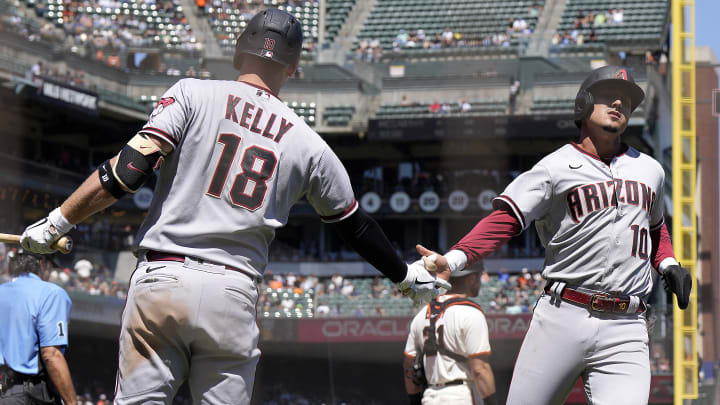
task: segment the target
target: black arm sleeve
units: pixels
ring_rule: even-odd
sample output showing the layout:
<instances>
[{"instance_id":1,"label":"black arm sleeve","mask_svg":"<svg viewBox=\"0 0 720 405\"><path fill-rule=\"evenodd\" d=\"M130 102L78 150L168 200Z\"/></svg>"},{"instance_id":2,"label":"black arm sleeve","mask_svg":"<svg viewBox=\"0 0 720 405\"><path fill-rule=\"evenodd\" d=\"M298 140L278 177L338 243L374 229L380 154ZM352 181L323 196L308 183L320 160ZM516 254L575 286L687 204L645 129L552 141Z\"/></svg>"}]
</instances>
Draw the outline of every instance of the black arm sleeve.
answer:
<instances>
[{"instance_id":1,"label":"black arm sleeve","mask_svg":"<svg viewBox=\"0 0 720 405\"><path fill-rule=\"evenodd\" d=\"M337 229L344 241L349 245L368 262L394 282L401 282L405 278L407 271L407 266L397 255L387 237L376 221L366 214L362 209L358 208L356 212L344 220L335 223Z\"/></svg>"}]
</instances>

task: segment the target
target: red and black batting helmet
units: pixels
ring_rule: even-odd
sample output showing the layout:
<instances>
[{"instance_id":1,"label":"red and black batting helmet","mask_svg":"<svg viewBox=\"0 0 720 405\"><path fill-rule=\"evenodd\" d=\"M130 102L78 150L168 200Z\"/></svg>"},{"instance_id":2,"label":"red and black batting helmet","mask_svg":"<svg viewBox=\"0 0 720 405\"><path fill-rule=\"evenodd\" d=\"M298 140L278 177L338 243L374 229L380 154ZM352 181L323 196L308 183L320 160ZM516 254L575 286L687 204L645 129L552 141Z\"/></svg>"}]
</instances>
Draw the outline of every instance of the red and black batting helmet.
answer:
<instances>
[{"instance_id":1,"label":"red and black batting helmet","mask_svg":"<svg viewBox=\"0 0 720 405\"><path fill-rule=\"evenodd\" d=\"M297 65L302 51L303 33L301 24L294 16L287 12L277 9L269 8L257 13L249 22L247 26L237 39L233 64L236 69L240 69L244 54L252 55L284 65Z\"/></svg>"},{"instance_id":2,"label":"red and black batting helmet","mask_svg":"<svg viewBox=\"0 0 720 405\"><path fill-rule=\"evenodd\" d=\"M594 70L583 82L576 96L574 112L575 123L580 129L582 120L589 118L593 112L595 101L592 91L604 87L612 87L619 88L622 93L628 95L631 101L631 112L635 110L642 102L645 96L644 92L636 83L626 68L612 65L608 65Z\"/></svg>"}]
</instances>

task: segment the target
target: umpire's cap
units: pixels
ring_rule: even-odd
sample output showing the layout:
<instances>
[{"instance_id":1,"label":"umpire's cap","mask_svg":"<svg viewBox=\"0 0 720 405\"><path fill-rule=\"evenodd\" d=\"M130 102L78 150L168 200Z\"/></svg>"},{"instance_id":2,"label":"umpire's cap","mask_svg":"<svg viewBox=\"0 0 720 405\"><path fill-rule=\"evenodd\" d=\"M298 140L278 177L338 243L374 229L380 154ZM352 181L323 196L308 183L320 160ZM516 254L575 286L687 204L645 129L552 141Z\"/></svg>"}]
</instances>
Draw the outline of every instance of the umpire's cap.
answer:
<instances>
[{"instance_id":1,"label":"umpire's cap","mask_svg":"<svg viewBox=\"0 0 720 405\"><path fill-rule=\"evenodd\" d=\"M292 15L288 12L273 8L269 8L259 12L251 19L246 28L237 39L236 50L233 61L234 67L240 70L243 56L247 54L257 56L280 64L285 66L298 64L302 50L303 34L301 23Z\"/></svg>"},{"instance_id":2,"label":"umpire's cap","mask_svg":"<svg viewBox=\"0 0 720 405\"><path fill-rule=\"evenodd\" d=\"M576 125L579 127L582 120L589 118L592 113L595 102L592 92L597 89L605 87L612 87L619 88L622 92L630 97L631 103L630 107L632 112L641 104L645 96L644 92L637 84L626 68L612 65L608 65L594 70L583 82L576 96L574 113Z\"/></svg>"}]
</instances>

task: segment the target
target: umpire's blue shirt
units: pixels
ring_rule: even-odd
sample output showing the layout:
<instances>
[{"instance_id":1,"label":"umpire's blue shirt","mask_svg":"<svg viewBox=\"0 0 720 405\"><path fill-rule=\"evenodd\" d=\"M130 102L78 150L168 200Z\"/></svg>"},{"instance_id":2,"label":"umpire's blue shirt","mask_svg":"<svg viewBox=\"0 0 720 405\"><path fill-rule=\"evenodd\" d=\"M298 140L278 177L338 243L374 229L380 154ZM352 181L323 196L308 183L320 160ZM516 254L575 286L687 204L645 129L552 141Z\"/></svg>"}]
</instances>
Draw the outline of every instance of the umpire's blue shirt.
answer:
<instances>
[{"instance_id":1,"label":"umpire's blue shirt","mask_svg":"<svg viewBox=\"0 0 720 405\"><path fill-rule=\"evenodd\" d=\"M39 347L58 346L68 346L68 319L71 307L71 301L67 293L60 287L54 284L43 281L36 275L29 272L0 285L0 364L5 364L17 372L28 374L38 374L38 363Z\"/></svg>"}]
</instances>

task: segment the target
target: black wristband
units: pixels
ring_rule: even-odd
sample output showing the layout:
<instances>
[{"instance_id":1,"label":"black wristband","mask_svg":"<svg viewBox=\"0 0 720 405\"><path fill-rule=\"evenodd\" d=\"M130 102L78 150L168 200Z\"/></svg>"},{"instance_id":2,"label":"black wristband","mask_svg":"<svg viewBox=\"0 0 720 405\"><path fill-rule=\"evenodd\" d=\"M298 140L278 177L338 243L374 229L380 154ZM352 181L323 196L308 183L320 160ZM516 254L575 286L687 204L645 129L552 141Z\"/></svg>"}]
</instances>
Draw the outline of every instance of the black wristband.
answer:
<instances>
[{"instance_id":1,"label":"black wristband","mask_svg":"<svg viewBox=\"0 0 720 405\"><path fill-rule=\"evenodd\" d=\"M109 159L107 160L98 167L98 173L99 177L102 187L110 193L114 198L119 199L123 197L127 192L121 188L113 173L111 164Z\"/></svg>"},{"instance_id":2,"label":"black wristband","mask_svg":"<svg viewBox=\"0 0 720 405\"><path fill-rule=\"evenodd\" d=\"M412 405L422 405L422 401L423 393L421 392L414 394L408 394L409 404Z\"/></svg>"},{"instance_id":3,"label":"black wristband","mask_svg":"<svg viewBox=\"0 0 720 405\"><path fill-rule=\"evenodd\" d=\"M483 399L483 404L486 405L498 405L497 398L495 393L492 394L484 398Z\"/></svg>"}]
</instances>

